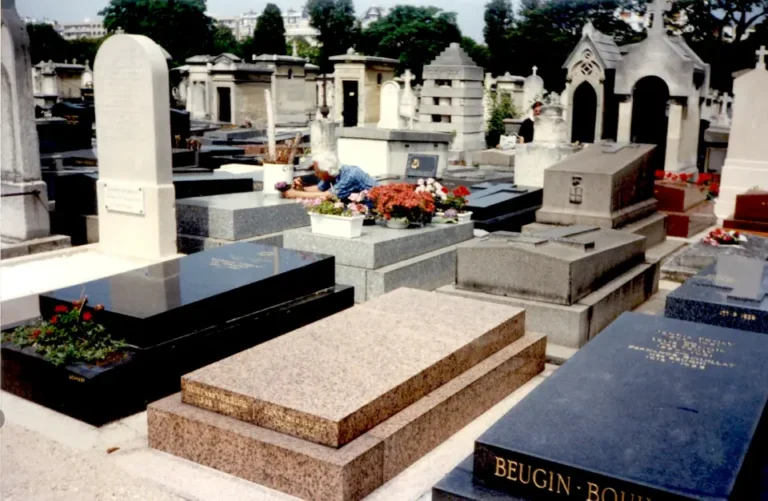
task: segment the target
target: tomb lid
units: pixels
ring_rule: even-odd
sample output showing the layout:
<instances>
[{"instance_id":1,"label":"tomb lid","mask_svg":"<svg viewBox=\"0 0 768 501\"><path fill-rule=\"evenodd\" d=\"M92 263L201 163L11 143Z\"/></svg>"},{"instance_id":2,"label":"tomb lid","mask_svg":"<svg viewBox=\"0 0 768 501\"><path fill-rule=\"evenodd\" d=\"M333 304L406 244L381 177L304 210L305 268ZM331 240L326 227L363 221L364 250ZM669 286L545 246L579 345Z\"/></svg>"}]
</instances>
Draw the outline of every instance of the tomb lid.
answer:
<instances>
[{"instance_id":1,"label":"tomb lid","mask_svg":"<svg viewBox=\"0 0 768 501\"><path fill-rule=\"evenodd\" d=\"M532 483L517 482L506 474L509 465L521 465L525 474L540 467L555 474L553 492L559 489L562 499L598 499L595 489L606 494L605 499L675 499L726 500L747 499L738 493L740 469L748 466L749 454L768 400L768 386L755 382L768 380L768 336L648 315L625 313L526 397L475 441L474 481L523 499L540 499L541 490ZM566 495L563 483L568 485L571 496Z\"/></svg>"},{"instance_id":2,"label":"tomb lid","mask_svg":"<svg viewBox=\"0 0 768 501\"><path fill-rule=\"evenodd\" d=\"M40 295L41 312L46 316L52 315L56 304L70 304L86 296L89 308L104 305L98 317L113 335L141 348L153 346L161 342L217 325L281 303L333 286L333 257L272 247L247 242L234 244L170 260L109 277L57 290Z\"/></svg>"},{"instance_id":3,"label":"tomb lid","mask_svg":"<svg viewBox=\"0 0 768 501\"><path fill-rule=\"evenodd\" d=\"M371 63L389 65L396 65L400 63L400 61L396 59L372 56L368 56L360 54L351 49L346 54L329 57L329 61L336 62L356 63L367 64Z\"/></svg>"},{"instance_id":4,"label":"tomb lid","mask_svg":"<svg viewBox=\"0 0 768 501\"><path fill-rule=\"evenodd\" d=\"M590 173L611 175L627 167L640 156L654 149L655 145L644 144L614 143L605 142L586 147L546 170L580 173Z\"/></svg>"}]
</instances>

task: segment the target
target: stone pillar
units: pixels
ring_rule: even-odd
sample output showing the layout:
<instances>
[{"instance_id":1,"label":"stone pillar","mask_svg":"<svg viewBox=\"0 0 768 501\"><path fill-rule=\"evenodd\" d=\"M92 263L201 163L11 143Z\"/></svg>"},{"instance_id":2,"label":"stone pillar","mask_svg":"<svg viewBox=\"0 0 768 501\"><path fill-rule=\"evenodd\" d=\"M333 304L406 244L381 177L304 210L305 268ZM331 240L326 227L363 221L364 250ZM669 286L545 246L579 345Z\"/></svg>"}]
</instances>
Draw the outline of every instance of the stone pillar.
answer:
<instances>
[{"instance_id":1,"label":"stone pillar","mask_svg":"<svg viewBox=\"0 0 768 501\"><path fill-rule=\"evenodd\" d=\"M682 171L679 159L683 126L683 106L679 104L674 100L670 100L669 105L669 110L666 149L664 166L666 171L675 172Z\"/></svg>"},{"instance_id":2,"label":"stone pillar","mask_svg":"<svg viewBox=\"0 0 768 501\"><path fill-rule=\"evenodd\" d=\"M175 193L172 178L168 68L161 48L147 37L135 35L114 35L104 42L98 52L94 67L95 104L99 157L98 204L100 245L103 253L148 259L162 259L177 254L176 241Z\"/></svg>"},{"instance_id":3,"label":"stone pillar","mask_svg":"<svg viewBox=\"0 0 768 501\"><path fill-rule=\"evenodd\" d=\"M322 153L328 152L337 153L337 146L336 135L337 123L329 119L319 118L310 124L310 138L312 155L316 156Z\"/></svg>"},{"instance_id":4,"label":"stone pillar","mask_svg":"<svg viewBox=\"0 0 768 501\"><path fill-rule=\"evenodd\" d=\"M625 96L625 98L620 102L619 107L617 142L627 143L631 142L631 132L633 108L632 98L629 96Z\"/></svg>"},{"instance_id":5,"label":"stone pillar","mask_svg":"<svg viewBox=\"0 0 768 501\"><path fill-rule=\"evenodd\" d=\"M2 0L1 86L2 84L1 160L0 165L2 202L0 202L2 223L0 227L4 240L23 241L49 236L50 226L46 185L41 176L38 140L34 116L34 100L32 91L31 64L27 31L16 10L14 0Z\"/></svg>"}]
</instances>

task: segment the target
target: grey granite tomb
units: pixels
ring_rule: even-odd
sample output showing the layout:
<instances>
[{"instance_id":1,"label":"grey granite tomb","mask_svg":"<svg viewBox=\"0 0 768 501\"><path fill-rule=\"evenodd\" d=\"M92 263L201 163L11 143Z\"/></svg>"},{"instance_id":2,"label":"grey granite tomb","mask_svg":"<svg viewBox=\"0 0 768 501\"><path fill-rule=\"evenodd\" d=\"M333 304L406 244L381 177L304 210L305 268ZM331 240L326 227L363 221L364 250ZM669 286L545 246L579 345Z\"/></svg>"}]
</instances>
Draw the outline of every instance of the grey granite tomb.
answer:
<instances>
[{"instance_id":1,"label":"grey granite tomb","mask_svg":"<svg viewBox=\"0 0 768 501\"><path fill-rule=\"evenodd\" d=\"M647 300L657 287L656 265L645 262L645 237L627 232L590 226L579 225L552 229L534 234L499 232L458 246L457 286L443 286L439 292L525 308L527 329L546 334L550 344L571 349L578 349L593 338L622 313L633 309Z\"/></svg>"},{"instance_id":2,"label":"grey granite tomb","mask_svg":"<svg viewBox=\"0 0 768 501\"><path fill-rule=\"evenodd\" d=\"M433 290L445 285L454 283L456 275L456 245L473 238L473 223L430 225L425 227L405 230L390 229L380 225L363 227L363 236L353 239L346 239L311 233L311 228L301 228L284 232L284 248L336 256L336 282L355 286L355 301L361 303L395 289L402 287Z\"/></svg>"},{"instance_id":3,"label":"grey granite tomb","mask_svg":"<svg viewBox=\"0 0 768 501\"><path fill-rule=\"evenodd\" d=\"M196 252L244 240L255 240L268 245L281 246L283 238L282 231L310 225L309 218L304 207L296 201L284 199L277 195L267 195L262 192L243 193L193 198L177 201L177 222L179 238L179 249L186 253Z\"/></svg>"}]
</instances>

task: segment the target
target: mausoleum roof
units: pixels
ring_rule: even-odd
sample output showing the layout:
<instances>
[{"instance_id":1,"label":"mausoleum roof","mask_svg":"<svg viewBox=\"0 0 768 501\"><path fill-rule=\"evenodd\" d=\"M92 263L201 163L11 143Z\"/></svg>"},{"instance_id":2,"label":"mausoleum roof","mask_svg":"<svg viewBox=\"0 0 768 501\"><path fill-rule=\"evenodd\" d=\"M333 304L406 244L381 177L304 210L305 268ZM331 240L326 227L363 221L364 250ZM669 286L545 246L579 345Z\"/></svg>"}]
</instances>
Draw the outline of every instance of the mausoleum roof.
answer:
<instances>
[{"instance_id":1,"label":"mausoleum roof","mask_svg":"<svg viewBox=\"0 0 768 501\"><path fill-rule=\"evenodd\" d=\"M431 66L460 66L477 67L477 65L466 52L462 49L458 43L452 43L449 47L444 50L438 57L429 64Z\"/></svg>"},{"instance_id":2,"label":"mausoleum roof","mask_svg":"<svg viewBox=\"0 0 768 501\"><path fill-rule=\"evenodd\" d=\"M287 63L294 64L305 65L307 61L305 58L283 55L267 54L263 54L258 56L253 59L254 61L263 62Z\"/></svg>"},{"instance_id":3,"label":"mausoleum roof","mask_svg":"<svg viewBox=\"0 0 768 501\"><path fill-rule=\"evenodd\" d=\"M596 54L605 69L615 69L622 58L622 53L612 37L604 34L592 26L591 22L584 25L582 38L571 53L562 67L567 69L573 63L573 59L579 57L582 51L584 45L590 46Z\"/></svg>"},{"instance_id":4,"label":"mausoleum roof","mask_svg":"<svg viewBox=\"0 0 768 501\"><path fill-rule=\"evenodd\" d=\"M524 82L526 78L522 76L512 75L508 72L503 75L496 78L497 83L498 82Z\"/></svg>"},{"instance_id":5,"label":"mausoleum roof","mask_svg":"<svg viewBox=\"0 0 768 501\"><path fill-rule=\"evenodd\" d=\"M203 64L211 62L216 58L214 56L206 55L197 55L186 59L186 63L194 64L197 63L203 63Z\"/></svg>"},{"instance_id":6,"label":"mausoleum roof","mask_svg":"<svg viewBox=\"0 0 768 501\"><path fill-rule=\"evenodd\" d=\"M371 63L391 65L395 65L399 64L399 60L395 59L373 56L367 56L359 54L352 49L350 49L346 54L329 57L329 61L336 62L358 63L362 64Z\"/></svg>"}]
</instances>

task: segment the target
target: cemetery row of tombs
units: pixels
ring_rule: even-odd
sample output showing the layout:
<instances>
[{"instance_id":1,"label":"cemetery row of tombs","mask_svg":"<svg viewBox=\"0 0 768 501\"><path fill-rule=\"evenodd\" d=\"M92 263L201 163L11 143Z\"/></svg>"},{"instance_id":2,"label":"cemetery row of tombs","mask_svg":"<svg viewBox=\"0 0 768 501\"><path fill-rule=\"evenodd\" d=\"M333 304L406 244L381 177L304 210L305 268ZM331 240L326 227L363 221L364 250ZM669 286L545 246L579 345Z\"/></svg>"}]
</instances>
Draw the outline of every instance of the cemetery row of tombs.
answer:
<instances>
[{"instance_id":1,"label":"cemetery row of tombs","mask_svg":"<svg viewBox=\"0 0 768 501\"><path fill-rule=\"evenodd\" d=\"M187 60L181 85L171 93L165 51L145 36L115 34L102 45L89 78L93 103L39 101L47 65L33 72L15 11L2 12L16 58L3 61L3 85L13 89L11 125L3 129L2 389L97 427L146 410L150 447L307 500L358 500L370 494L543 371L547 361L561 366L478 438L474 451L432 489L434 500L543 499L618 500L700 499L759 500L767 496L768 312L768 192L768 151L759 129L768 124L768 74L761 49L755 69L736 76L733 94L716 107L708 87L709 69L684 42L653 26L646 41L624 48L589 25L565 66L570 76L563 96L545 96L540 76L488 78L456 44L424 69L422 88L412 89L410 72L395 80L395 61L350 53L338 57L333 81L317 84L317 70L298 58L261 56L247 63L227 55ZM523 108L544 100L531 143L515 143L515 119L499 148L485 150L485 115L505 91ZM336 157L345 166L332 182L341 187L345 174L371 180L375 186L337 198L293 200L289 193L311 194L319 176L312 159ZM659 52L678 58L654 84L646 82ZM665 301L657 316L632 311L654 301ZM705 113L710 131L720 135L709 143L698 139ZM658 294L661 279L677 282L666 298ZM185 101L188 113L170 111L169 98ZM94 122L98 149L90 145Z\"/></svg>"}]
</instances>

